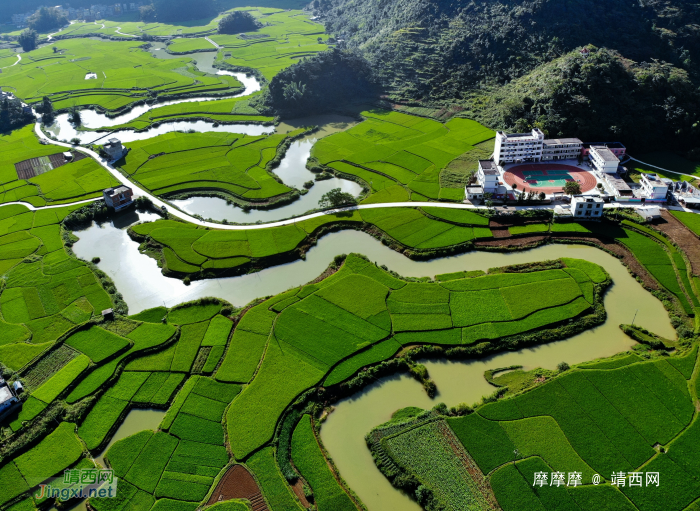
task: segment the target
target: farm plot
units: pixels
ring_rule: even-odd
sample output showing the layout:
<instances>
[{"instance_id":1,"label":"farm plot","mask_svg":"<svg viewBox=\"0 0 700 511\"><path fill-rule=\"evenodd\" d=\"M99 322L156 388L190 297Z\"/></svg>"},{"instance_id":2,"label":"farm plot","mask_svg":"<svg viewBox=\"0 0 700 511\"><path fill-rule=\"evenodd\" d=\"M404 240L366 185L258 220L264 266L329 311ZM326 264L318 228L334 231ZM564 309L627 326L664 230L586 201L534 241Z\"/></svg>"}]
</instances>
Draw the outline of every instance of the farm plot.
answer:
<instances>
[{"instance_id":1,"label":"farm plot","mask_svg":"<svg viewBox=\"0 0 700 511\"><path fill-rule=\"evenodd\" d=\"M0 351L0 360L8 367L18 370L47 349L59 337L87 321L97 312L114 306L109 296L87 265L71 257L64 251L58 223L74 208L67 207L48 211L51 215L46 215L43 211L31 212L23 206L0 206L0 230L5 235L0 235L0 265L5 275L5 285L0 294L0 309L2 313ZM51 376L50 367L38 368L30 382L37 386ZM56 371L62 367L60 363L54 367ZM70 360L70 355L63 362Z\"/></svg>"},{"instance_id":2,"label":"farm plot","mask_svg":"<svg viewBox=\"0 0 700 511\"><path fill-rule=\"evenodd\" d=\"M195 273L201 268L207 269L212 268L220 269L233 268L248 263L251 259L271 256L291 251L322 226L334 223L356 223L364 221L375 226L397 241L408 247L423 250L430 250L464 244L473 240L492 236L488 227L461 225L446 222L428 217L419 210L410 208L388 208L357 211L347 214L332 214L279 227L235 231L197 230L194 225L164 220L137 225L131 228L137 235L149 237L163 246L163 255L168 270L180 273ZM462 216L461 221L473 223L481 222L481 216Z\"/></svg>"},{"instance_id":3,"label":"farm plot","mask_svg":"<svg viewBox=\"0 0 700 511\"><path fill-rule=\"evenodd\" d=\"M442 420L429 420L419 418L404 425L392 423L377 427L368 436L374 439L372 449L376 456L389 460L390 466L397 467L399 471L415 478L432 492L436 501L447 505L446 509L485 509L485 499L462 460L464 453L460 451L459 444Z\"/></svg>"},{"instance_id":4,"label":"farm plot","mask_svg":"<svg viewBox=\"0 0 700 511\"><path fill-rule=\"evenodd\" d=\"M521 333L573 318L590 309L591 305L582 298L582 285L589 282L581 271L580 283L563 269L519 274L508 273L436 283L404 283L359 257L350 254L340 270L322 283L299 290L291 290L252 309L247 313L234 333L229 354L237 347L251 346L251 355L245 358L238 354L228 355L215 377L224 381L250 382L228 409L226 422L232 450L236 458L243 458L269 440L281 413L299 393L318 382L330 372L325 384L338 383L350 377L362 366L389 358L405 343L467 344ZM250 323L244 324L246 317L259 318L260 328L253 332ZM469 287L480 290L479 297L464 297ZM486 313L489 306L503 311L501 318ZM452 327L469 323L472 329L463 337L462 329ZM549 299L540 305L534 297L547 294ZM519 295L524 303L515 303L514 295ZM239 368L235 361L245 361L245 368ZM371 265L376 272L367 271Z\"/></svg>"},{"instance_id":5,"label":"farm plot","mask_svg":"<svg viewBox=\"0 0 700 511\"><path fill-rule=\"evenodd\" d=\"M29 159L45 159L58 153L61 159L63 148L57 146L40 144L33 131L33 126L28 126L0 136L0 191L0 203L18 201L28 202L34 206L74 201L101 196L103 189L119 183L92 158L76 158L73 162L58 166L49 164L41 174L34 173L23 178L19 176L16 165Z\"/></svg>"},{"instance_id":6,"label":"farm plot","mask_svg":"<svg viewBox=\"0 0 700 511\"><path fill-rule=\"evenodd\" d=\"M72 107L98 106L107 110L118 110L135 102L154 97L165 98L180 94L195 95L231 94L241 91L241 83L231 76L208 75L197 70L189 57L170 59L156 59L147 51L140 48L140 41L91 41L89 46L79 39L65 39L54 43L59 51L55 54L50 45L24 54L21 62L17 65L3 70L3 84L15 88L18 97L29 103L40 101L43 96L49 96L56 109ZM98 79L92 80L84 79L87 73L95 73Z\"/></svg>"},{"instance_id":7,"label":"farm plot","mask_svg":"<svg viewBox=\"0 0 700 511\"><path fill-rule=\"evenodd\" d=\"M176 38L170 42L167 48L167 52L175 54L183 54L204 51L216 51L216 47L204 38Z\"/></svg>"},{"instance_id":8,"label":"farm plot","mask_svg":"<svg viewBox=\"0 0 700 511\"><path fill-rule=\"evenodd\" d=\"M328 510L356 510L357 508L330 471L326 460L322 453L312 428L310 416L304 415L294 431L292 439L292 458L295 465L314 491L315 501L319 511Z\"/></svg>"},{"instance_id":9,"label":"farm plot","mask_svg":"<svg viewBox=\"0 0 700 511\"><path fill-rule=\"evenodd\" d=\"M210 38L223 48L218 57L225 63L236 68L255 69L267 80L271 80L278 72L303 58L328 49L326 44L327 38L323 25L310 21L302 11L296 10L288 11L246 8L246 10L266 25L257 30L240 35L214 35Z\"/></svg>"},{"instance_id":10,"label":"farm plot","mask_svg":"<svg viewBox=\"0 0 700 511\"><path fill-rule=\"evenodd\" d=\"M197 189L219 190L249 200L262 200L290 192L291 189L277 181L265 168L276 155L279 147L288 135L252 136L212 132L197 134L187 134L174 132L151 139L133 143L122 168L133 179L158 195Z\"/></svg>"},{"instance_id":11,"label":"farm plot","mask_svg":"<svg viewBox=\"0 0 700 511\"><path fill-rule=\"evenodd\" d=\"M398 184L410 189L412 200L418 200L446 198L459 199L463 198L462 184L448 184L459 188L441 188L440 173L455 158L472 150L474 144L493 138L493 132L474 121L458 118L442 123L397 112L375 110L363 112L364 121L351 129L325 138L316 143L311 154L321 163L341 172L359 177L376 192Z\"/></svg>"},{"instance_id":12,"label":"farm plot","mask_svg":"<svg viewBox=\"0 0 700 511\"><path fill-rule=\"evenodd\" d=\"M539 489L532 489L532 470L521 471L528 460L517 463L517 469L529 483L527 492L517 473L505 463L513 460L513 449L517 449L522 457L531 457L548 471L576 471L582 474L584 485L589 483L592 473L611 474L615 471L635 472L642 468L655 472L654 466L661 466L669 479L669 488L647 496L633 489L623 491L641 509L684 509L700 490L691 481L695 469L688 465L686 445L691 442L697 428L686 428L692 419L694 408L685 378L691 376L690 365L695 363L696 350L692 350L688 355L644 362L639 357L618 359L626 363L586 365L586 369L568 372L542 385L515 397L484 405L474 415L448 419L449 425L485 475L503 464L490 478L494 491L504 510L522 509L526 501L539 508L548 509L572 499L579 501L578 491L545 493ZM653 447L656 443L669 444L668 455L659 457ZM610 499L617 501L623 500L616 487ZM676 370L676 366L685 368L683 374Z\"/></svg>"}]
</instances>

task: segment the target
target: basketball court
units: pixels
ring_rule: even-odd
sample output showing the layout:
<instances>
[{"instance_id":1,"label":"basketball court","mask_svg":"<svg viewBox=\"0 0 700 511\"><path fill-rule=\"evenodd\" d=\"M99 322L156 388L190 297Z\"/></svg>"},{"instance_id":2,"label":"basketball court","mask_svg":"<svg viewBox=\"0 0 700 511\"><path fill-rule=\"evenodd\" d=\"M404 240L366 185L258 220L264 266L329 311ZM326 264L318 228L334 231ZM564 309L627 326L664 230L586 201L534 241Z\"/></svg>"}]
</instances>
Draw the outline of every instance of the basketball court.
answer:
<instances>
[{"instance_id":1,"label":"basketball court","mask_svg":"<svg viewBox=\"0 0 700 511\"><path fill-rule=\"evenodd\" d=\"M519 191L531 192L551 194L555 192L562 192L564 186L567 181L579 182L582 194L595 188L597 181L592 173L581 168L573 166L553 163L544 163L542 164L526 164L510 167L504 174L504 181L510 186L516 184Z\"/></svg>"}]
</instances>

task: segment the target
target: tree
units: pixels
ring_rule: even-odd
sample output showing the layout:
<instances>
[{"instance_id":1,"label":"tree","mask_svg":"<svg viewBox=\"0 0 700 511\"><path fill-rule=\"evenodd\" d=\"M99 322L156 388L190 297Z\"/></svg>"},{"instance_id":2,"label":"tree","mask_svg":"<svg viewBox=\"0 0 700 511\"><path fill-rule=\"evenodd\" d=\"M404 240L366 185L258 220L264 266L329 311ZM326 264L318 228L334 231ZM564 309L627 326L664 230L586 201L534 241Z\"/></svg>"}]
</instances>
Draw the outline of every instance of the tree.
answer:
<instances>
[{"instance_id":1,"label":"tree","mask_svg":"<svg viewBox=\"0 0 700 511\"><path fill-rule=\"evenodd\" d=\"M80 111L79 109L75 107L71 107L69 111L69 118L70 122L74 124L75 126L79 126L82 124L82 120L81 116Z\"/></svg>"},{"instance_id":2,"label":"tree","mask_svg":"<svg viewBox=\"0 0 700 511\"><path fill-rule=\"evenodd\" d=\"M370 101L376 99L378 91L370 63L356 52L334 49L328 51L320 52L281 71L271 81L264 102L269 112L288 117L319 114L335 110L341 105L345 106L353 102Z\"/></svg>"},{"instance_id":3,"label":"tree","mask_svg":"<svg viewBox=\"0 0 700 511\"><path fill-rule=\"evenodd\" d=\"M581 194L581 189L580 184L576 181L567 181L564 186L563 189L565 194L572 196Z\"/></svg>"},{"instance_id":4,"label":"tree","mask_svg":"<svg viewBox=\"0 0 700 511\"><path fill-rule=\"evenodd\" d=\"M22 31L18 37L18 41L21 46L25 52L29 52L37 48L38 35L36 31L32 29L26 29Z\"/></svg>"},{"instance_id":5,"label":"tree","mask_svg":"<svg viewBox=\"0 0 700 511\"><path fill-rule=\"evenodd\" d=\"M42 113L42 122L45 124L51 124L54 119L54 111L52 103L48 96L44 96L42 102L39 112Z\"/></svg>"},{"instance_id":6,"label":"tree","mask_svg":"<svg viewBox=\"0 0 700 511\"><path fill-rule=\"evenodd\" d=\"M0 106L0 131L9 131L11 123L9 101L6 97Z\"/></svg>"},{"instance_id":7,"label":"tree","mask_svg":"<svg viewBox=\"0 0 700 511\"><path fill-rule=\"evenodd\" d=\"M219 23L218 32L221 34L234 34L253 31L263 26L262 23L258 22L248 11L233 11L222 18Z\"/></svg>"},{"instance_id":8,"label":"tree","mask_svg":"<svg viewBox=\"0 0 700 511\"><path fill-rule=\"evenodd\" d=\"M355 197L351 194L346 192L342 192L340 188L335 188L323 195L319 201L319 208L324 209L333 209L346 206L351 206L357 204Z\"/></svg>"},{"instance_id":9,"label":"tree","mask_svg":"<svg viewBox=\"0 0 700 511\"><path fill-rule=\"evenodd\" d=\"M39 32L46 32L52 29L61 27L68 24L68 19L63 15L62 15L60 10L53 7L42 7L28 19L28 27Z\"/></svg>"},{"instance_id":10,"label":"tree","mask_svg":"<svg viewBox=\"0 0 700 511\"><path fill-rule=\"evenodd\" d=\"M513 183L511 186L513 190L517 190L517 183Z\"/></svg>"},{"instance_id":11,"label":"tree","mask_svg":"<svg viewBox=\"0 0 700 511\"><path fill-rule=\"evenodd\" d=\"M544 192L540 192L538 198L542 201L546 199L546 194Z\"/></svg>"}]
</instances>

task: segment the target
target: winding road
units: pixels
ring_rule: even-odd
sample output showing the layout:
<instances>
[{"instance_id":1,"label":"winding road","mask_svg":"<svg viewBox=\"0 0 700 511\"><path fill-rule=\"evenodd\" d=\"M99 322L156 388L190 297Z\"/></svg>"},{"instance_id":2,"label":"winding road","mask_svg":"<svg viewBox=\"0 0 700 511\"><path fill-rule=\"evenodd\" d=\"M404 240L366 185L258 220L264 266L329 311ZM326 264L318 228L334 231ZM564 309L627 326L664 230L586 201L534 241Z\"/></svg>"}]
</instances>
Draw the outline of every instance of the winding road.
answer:
<instances>
[{"instance_id":1,"label":"winding road","mask_svg":"<svg viewBox=\"0 0 700 511\"><path fill-rule=\"evenodd\" d=\"M134 183L113 166L95 152L84 147L79 149L93 158L106 170L121 183L133 189L135 197L143 196L149 198L154 205L159 208L165 208L169 214L196 225L223 230L245 230L262 229L288 225L310 219L343 212L382 208L413 207L433 207L449 209L478 210L488 208L469 204L434 202L405 202L366 204L323 211L279 221L261 224L237 225L228 225L200 220L171 206ZM19 204L23 205L34 211L44 209L57 208L81 204L85 204L100 200L100 197L66 204L38 207L22 202L12 202L1 205ZM75 147L70 144L55 141L47 137L42 131L39 122L34 127L37 136L51 144L74 149ZM542 209L553 209L548 205L541 206L522 206L508 207L513 210ZM629 207L630 205L612 203L603 205L608 208L624 206ZM692 211L682 208L669 206L668 209L683 211Z\"/></svg>"},{"instance_id":2,"label":"winding road","mask_svg":"<svg viewBox=\"0 0 700 511\"><path fill-rule=\"evenodd\" d=\"M0 69L4 69L16 66L22 59L21 54L17 54L17 61L13 64L9 66L7 66L0 68Z\"/></svg>"}]
</instances>

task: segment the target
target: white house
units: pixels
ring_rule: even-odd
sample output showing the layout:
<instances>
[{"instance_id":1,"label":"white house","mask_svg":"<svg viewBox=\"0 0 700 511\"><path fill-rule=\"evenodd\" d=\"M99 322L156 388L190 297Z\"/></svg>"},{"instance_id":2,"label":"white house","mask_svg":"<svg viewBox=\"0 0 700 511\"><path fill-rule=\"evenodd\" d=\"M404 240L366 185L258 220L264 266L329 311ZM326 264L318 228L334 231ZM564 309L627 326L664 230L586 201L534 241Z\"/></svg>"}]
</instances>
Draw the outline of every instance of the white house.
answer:
<instances>
[{"instance_id":1,"label":"white house","mask_svg":"<svg viewBox=\"0 0 700 511\"><path fill-rule=\"evenodd\" d=\"M12 390L6 383L4 379L0 376L0 417L4 416L4 414L12 409L16 406L20 404L19 400Z\"/></svg>"},{"instance_id":2,"label":"white house","mask_svg":"<svg viewBox=\"0 0 700 511\"><path fill-rule=\"evenodd\" d=\"M480 186L465 186L465 192L466 198L471 201L472 200L483 200L484 196L484 189Z\"/></svg>"},{"instance_id":3,"label":"white house","mask_svg":"<svg viewBox=\"0 0 700 511\"><path fill-rule=\"evenodd\" d=\"M655 174L641 173L640 183L643 193L643 195L646 201L661 202L665 202L666 200L669 189L669 185L663 181Z\"/></svg>"},{"instance_id":4,"label":"white house","mask_svg":"<svg viewBox=\"0 0 700 511\"><path fill-rule=\"evenodd\" d=\"M501 131L496 132L494 155L494 161L508 163L517 163L531 161L541 161L543 148L544 134L539 129L535 128L529 133L507 134Z\"/></svg>"},{"instance_id":5,"label":"white house","mask_svg":"<svg viewBox=\"0 0 700 511\"><path fill-rule=\"evenodd\" d=\"M542 154L542 161L553 160L575 159L581 156L583 146L583 142L577 138L565 138L563 139L548 139L543 141Z\"/></svg>"},{"instance_id":6,"label":"white house","mask_svg":"<svg viewBox=\"0 0 700 511\"><path fill-rule=\"evenodd\" d=\"M577 195L572 198L571 205L571 210L574 218L586 220L589 219L598 219L602 218L604 200L600 197L588 195Z\"/></svg>"},{"instance_id":7,"label":"white house","mask_svg":"<svg viewBox=\"0 0 700 511\"><path fill-rule=\"evenodd\" d=\"M495 162L490 160L479 160L478 163L477 179L484 193L489 193L496 194L499 186L499 175L498 168Z\"/></svg>"},{"instance_id":8,"label":"white house","mask_svg":"<svg viewBox=\"0 0 700 511\"><path fill-rule=\"evenodd\" d=\"M599 172L612 174L617 172L620 160L618 158L611 150L604 146L591 146L589 156L593 167Z\"/></svg>"},{"instance_id":9,"label":"white house","mask_svg":"<svg viewBox=\"0 0 700 511\"><path fill-rule=\"evenodd\" d=\"M657 206L648 206L644 207L640 207L636 209L637 213L648 222L661 218L661 209Z\"/></svg>"}]
</instances>

